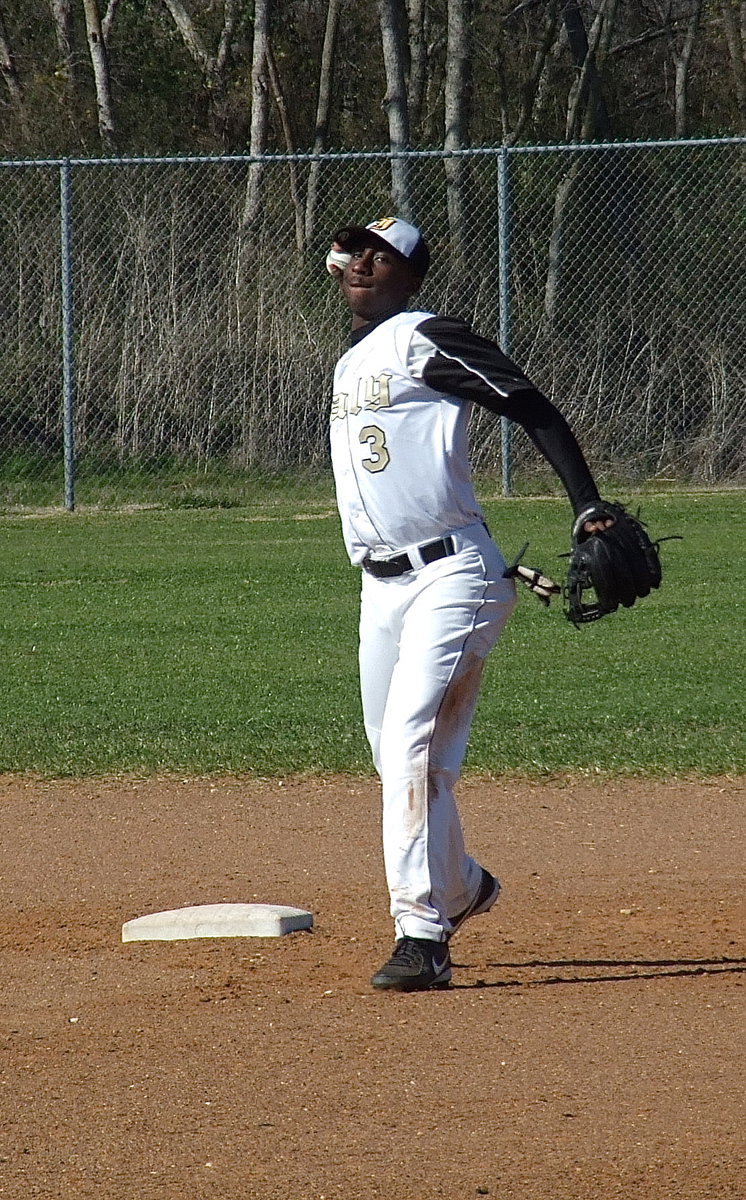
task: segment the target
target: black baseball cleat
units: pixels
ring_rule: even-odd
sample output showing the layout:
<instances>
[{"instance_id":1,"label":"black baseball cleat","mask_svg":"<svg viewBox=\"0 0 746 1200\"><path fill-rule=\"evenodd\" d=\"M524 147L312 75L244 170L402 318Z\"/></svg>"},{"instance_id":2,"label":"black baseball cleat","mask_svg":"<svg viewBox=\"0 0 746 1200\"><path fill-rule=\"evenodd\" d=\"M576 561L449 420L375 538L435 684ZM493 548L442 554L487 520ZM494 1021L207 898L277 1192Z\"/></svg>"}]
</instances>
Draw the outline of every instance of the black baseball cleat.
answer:
<instances>
[{"instance_id":1,"label":"black baseball cleat","mask_svg":"<svg viewBox=\"0 0 746 1200\"><path fill-rule=\"evenodd\" d=\"M416 991L447 987L451 977L451 961L447 943L424 939L407 937L397 940L392 956L371 979L373 988L385 990Z\"/></svg>"},{"instance_id":2,"label":"black baseball cleat","mask_svg":"<svg viewBox=\"0 0 746 1200\"><path fill-rule=\"evenodd\" d=\"M479 887L471 904L450 920L450 930L447 936L449 940L468 918L485 913L489 910L498 898L500 891L500 882L483 868Z\"/></svg>"}]
</instances>

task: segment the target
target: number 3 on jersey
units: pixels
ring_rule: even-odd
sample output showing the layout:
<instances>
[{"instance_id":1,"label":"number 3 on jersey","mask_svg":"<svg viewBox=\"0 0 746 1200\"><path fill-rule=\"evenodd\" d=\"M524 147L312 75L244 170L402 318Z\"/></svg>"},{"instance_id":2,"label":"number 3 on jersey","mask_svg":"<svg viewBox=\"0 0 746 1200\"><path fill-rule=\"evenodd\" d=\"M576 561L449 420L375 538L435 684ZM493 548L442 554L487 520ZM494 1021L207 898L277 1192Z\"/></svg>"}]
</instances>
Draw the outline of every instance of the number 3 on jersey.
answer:
<instances>
[{"instance_id":1,"label":"number 3 on jersey","mask_svg":"<svg viewBox=\"0 0 746 1200\"><path fill-rule=\"evenodd\" d=\"M370 453L368 457L363 458L362 463L363 467L371 473L377 473L383 471L390 461L390 454L386 447L384 431L380 427L373 425L366 425L360 430L359 440L362 445L368 445Z\"/></svg>"}]
</instances>

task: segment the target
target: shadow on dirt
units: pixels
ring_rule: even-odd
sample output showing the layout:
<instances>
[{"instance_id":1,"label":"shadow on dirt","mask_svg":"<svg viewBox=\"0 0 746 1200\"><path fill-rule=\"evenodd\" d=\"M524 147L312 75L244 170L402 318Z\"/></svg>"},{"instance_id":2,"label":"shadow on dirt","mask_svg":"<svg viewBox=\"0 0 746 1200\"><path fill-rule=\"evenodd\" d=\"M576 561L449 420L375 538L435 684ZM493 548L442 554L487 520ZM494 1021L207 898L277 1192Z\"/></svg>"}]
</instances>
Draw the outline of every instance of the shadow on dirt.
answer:
<instances>
[{"instance_id":1,"label":"shadow on dirt","mask_svg":"<svg viewBox=\"0 0 746 1200\"><path fill-rule=\"evenodd\" d=\"M746 958L717 957L710 959L646 959L624 960L598 959L578 959L551 961L529 960L522 962L494 962L487 964L491 970L503 972L519 972L518 977L495 979L479 979L471 983L456 983L451 986L463 989L494 988L515 988L559 985L564 984L593 984L615 982L629 982L661 978L746 973ZM454 968L466 968L470 964L453 962ZM568 973L547 975L543 972L560 970Z\"/></svg>"}]
</instances>

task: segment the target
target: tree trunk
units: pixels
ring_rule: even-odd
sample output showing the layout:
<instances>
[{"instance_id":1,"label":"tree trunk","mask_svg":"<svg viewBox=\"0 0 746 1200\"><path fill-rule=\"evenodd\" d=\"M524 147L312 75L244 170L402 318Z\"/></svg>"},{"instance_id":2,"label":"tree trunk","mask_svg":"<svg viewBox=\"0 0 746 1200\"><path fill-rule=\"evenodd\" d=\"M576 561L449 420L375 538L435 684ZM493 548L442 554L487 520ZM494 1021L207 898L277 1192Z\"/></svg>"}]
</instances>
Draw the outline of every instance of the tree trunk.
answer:
<instances>
[{"instance_id":1,"label":"tree trunk","mask_svg":"<svg viewBox=\"0 0 746 1200\"><path fill-rule=\"evenodd\" d=\"M597 132L607 141L613 137L612 124L602 91L598 66L609 44L617 0L603 0L594 20L589 38L577 0L562 0L562 16L572 54L579 72L569 96L566 128L568 140L579 138L587 141ZM580 171L580 158L574 157L556 190L544 303L545 314L551 324L556 321L562 259L562 250L566 211ZM618 188L620 198L627 195L624 181L621 177Z\"/></svg>"},{"instance_id":2,"label":"tree trunk","mask_svg":"<svg viewBox=\"0 0 746 1200\"><path fill-rule=\"evenodd\" d=\"M249 152L251 156L260 156L266 151L269 112L268 97L268 71L271 0L256 0L254 15L254 30L251 81L251 112ZM256 223L261 213L263 176L264 170L262 162L254 162L249 165L243 224L250 227Z\"/></svg>"},{"instance_id":3,"label":"tree trunk","mask_svg":"<svg viewBox=\"0 0 746 1200\"><path fill-rule=\"evenodd\" d=\"M688 118L688 78L690 65L701 17L702 0L693 0L681 47L674 50L675 75L675 136L681 138L686 137Z\"/></svg>"},{"instance_id":4,"label":"tree trunk","mask_svg":"<svg viewBox=\"0 0 746 1200\"><path fill-rule=\"evenodd\" d=\"M108 0L107 7L101 22L103 38L105 44L108 50L113 22L119 2L119 0Z\"/></svg>"},{"instance_id":5,"label":"tree trunk","mask_svg":"<svg viewBox=\"0 0 746 1200\"><path fill-rule=\"evenodd\" d=\"M588 43L588 54L586 62L592 64L592 69L595 75L594 84L595 91L586 107L581 126L581 141L590 140L598 129L599 99L604 120L604 127L599 131L606 140L613 138L613 124L602 93L601 73L610 42L616 13L617 0L603 0L594 19Z\"/></svg>"},{"instance_id":6,"label":"tree trunk","mask_svg":"<svg viewBox=\"0 0 746 1200\"><path fill-rule=\"evenodd\" d=\"M97 0L83 0L88 45L94 77L97 101L98 127L103 149L108 152L115 152L115 129L114 110L108 56L104 39Z\"/></svg>"},{"instance_id":7,"label":"tree trunk","mask_svg":"<svg viewBox=\"0 0 746 1200\"><path fill-rule=\"evenodd\" d=\"M330 119L335 57L341 7L341 0L328 0L326 25L320 67L313 149L314 154L321 154L326 148ZM304 229L304 243L307 248L311 244L315 230L321 163L313 160L310 165L306 202Z\"/></svg>"},{"instance_id":8,"label":"tree trunk","mask_svg":"<svg viewBox=\"0 0 746 1200\"><path fill-rule=\"evenodd\" d=\"M14 55L12 50L2 9L0 9L0 70L8 91L10 106L16 117L22 135L25 139L28 134L28 127L26 117L24 91L17 69Z\"/></svg>"},{"instance_id":9,"label":"tree trunk","mask_svg":"<svg viewBox=\"0 0 746 1200\"><path fill-rule=\"evenodd\" d=\"M740 21L737 0L721 0L722 21L730 58L742 133L746 133L746 2L740 1Z\"/></svg>"},{"instance_id":10,"label":"tree trunk","mask_svg":"<svg viewBox=\"0 0 746 1200\"><path fill-rule=\"evenodd\" d=\"M403 0L377 0L386 83L386 93L383 104L388 120L390 149L393 156L391 162L392 198L395 213L405 219L412 219L412 209L409 180L409 159L396 156L409 148L410 137L406 85L407 42L405 37L406 23L406 11Z\"/></svg>"},{"instance_id":11,"label":"tree trunk","mask_svg":"<svg viewBox=\"0 0 746 1200\"><path fill-rule=\"evenodd\" d=\"M225 76L228 64L231 44L234 37L240 14L241 0L225 0L224 9L224 19L215 60L215 73L220 82L221 90L225 89Z\"/></svg>"},{"instance_id":12,"label":"tree trunk","mask_svg":"<svg viewBox=\"0 0 746 1200\"><path fill-rule=\"evenodd\" d=\"M426 0L407 0L409 39L409 67L407 85L407 104L409 117L410 137L420 128L425 97L427 74L426 13Z\"/></svg>"},{"instance_id":13,"label":"tree trunk","mask_svg":"<svg viewBox=\"0 0 746 1200\"><path fill-rule=\"evenodd\" d=\"M676 137L685 137L688 115L688 83L689 69L702 13L702 0L658 0L657 9L669 46L670 53L674 68L674 129ZM683 36L679 33L683 28Z\"/></svg>"},{"instance_id":14,"label":"tree trunk","mask_svg":"<svg viewBox=\"0 0 746 1200\"><path fill-rule=\"evenodd\" d=\"M472 15L472 0L449 0L447 8L447 43L444 98L444 116L445 126L444 149L447 153L464 149L468 144L469 111L472 67L470 30ZM445 158L444 162L447 184L447 208L451 249L456 258L463 257L467 227L466 196L467 162L463 157Z\"/></svg>"},{"instance_id":15,"label":"tree trunk","mask_svg":"<svg viewBox=\"0 0 746 1200\"><path fill-rule=\"evenodd\" d=\"M211 57L199 33L193 23L191 17L180 0L163 0L164 5L170 13L186 47L194 61L199 65L204 74L209 74L211 67Z\"/></svg>"},{"instance_id":16,"label":"tree trunk","mask_svg":"<svg viewBox=\"0 0 746 1200\"><path fill-rule=\"evenodd\" d=\"M292 156L297 153L297 149L287 106L282 90L271 47L269 47L267 60L268 76L281 122L287 153ZM295 217L295 240L298 251L302 255L304 247L304 216L298 180L297 162L292 159L287 163L291 198Z\"/></svg>"},{"instance_id":17,"label":"tree trunk","mask_svg":"<svg viewBox=\"0 0 746 1200\"><path fill-rule=\"evenodd\" d=\"M75 90L75 67L73 47L72 0L49 0L55 27L55 34L57 43L58 59L60 71L64 75L65 89L69 98Z\"/></svg>"},{"instance_id":18,"label":"tree trunk","mask_svg":"<svg viewBox=\"0 0 746 1200\"><path fill-rule=\"evenodd\" d=\"M544 299L544 312L551 326L556 321L562 251L562 247L566 208L579 172L579 164L576 157L565 173L556 190L552 227L550 236L548 265Z\"/></svg>"},{"instance_id":19,"label":"tree trunk","mask_svg":"<svg viewBox=\"0 0 746 1200\"><path fill-rule=\"evenodd\" d=\"M596 48L601 34L608 5L605 0L594 22L593 39L589 41L578 0L562 0L562 15L570 49L578 69L578 76L569 97L566 130L567 141L573 141L579 134L584 123L589 137L596 131L604 140L610 140L613 136L611 119L603 95L596 60Z\"/></svg>"},{"instance_id":20,"label":"tree trunk","mask_svg":"<svg viewBox=\"0 0 746 1200\"><path fill-rule=\"evenodd\" d=\"M503 137L506 145L515 145L522 136L527 125L532 118L541 82L549 55L557 37L558 19L557 0L550 0L544 10L541 38L535 52L530 73L521 89L519 111L514 127L509 130L506 121L503 122ZM507 113L507 104L503 107Z\"/></svg>"},{"instance_id":21,"label":"tree trunk","mask_svg":"<svg viewBox=\"0 0 746 1200\"><path fill-rule=\"evenodd\" d=\"M225 141L224 105L226 88L225 79L231 45L240 13L240 0L225 0L223 24L216 54L212 53L195 26L189 13L180 0L162 0L171 15L187 50L202 73L207 93L207 105L211 130L215 136ZM109 0L110 7L118 0Z\"/></svg>"}]
</instances>

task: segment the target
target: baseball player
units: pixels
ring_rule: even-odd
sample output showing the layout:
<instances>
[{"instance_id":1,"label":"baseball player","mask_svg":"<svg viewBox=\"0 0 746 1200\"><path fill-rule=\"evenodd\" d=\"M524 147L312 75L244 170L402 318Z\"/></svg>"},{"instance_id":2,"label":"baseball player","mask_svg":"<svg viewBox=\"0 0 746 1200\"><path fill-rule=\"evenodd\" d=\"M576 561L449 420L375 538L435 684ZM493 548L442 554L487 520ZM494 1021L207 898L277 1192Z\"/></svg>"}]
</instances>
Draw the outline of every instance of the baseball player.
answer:
<instances>
[{"instance_id":1,"label":"baseball player","mask_svg":"<svg viewBox=\"0 0 746 1200\"><path fill-rule=\"evenodd\" d=\"M576 514L592 508L600 496L580 449L564 418L496 344L479 336L462 320L409 309L429 266L429 250L419 229L400 219L390 217L337 230L327 262L353 315L350 345L335 367L330 427L331 454L344 539L352 563L362 568L358 659L365 728L382 786L384 862L396 940L392 956L371 978L374 988L412 991L447 986L452 974L448 941L467 918L489 911L499 895L499 880L467 854L454 793L466 749L485 659L502 632L516 602L514 580L505 576L506 563L487 529L470 480L467 429L472 402L520 423L563 482Z\"/></svg>"}]
</instances>

